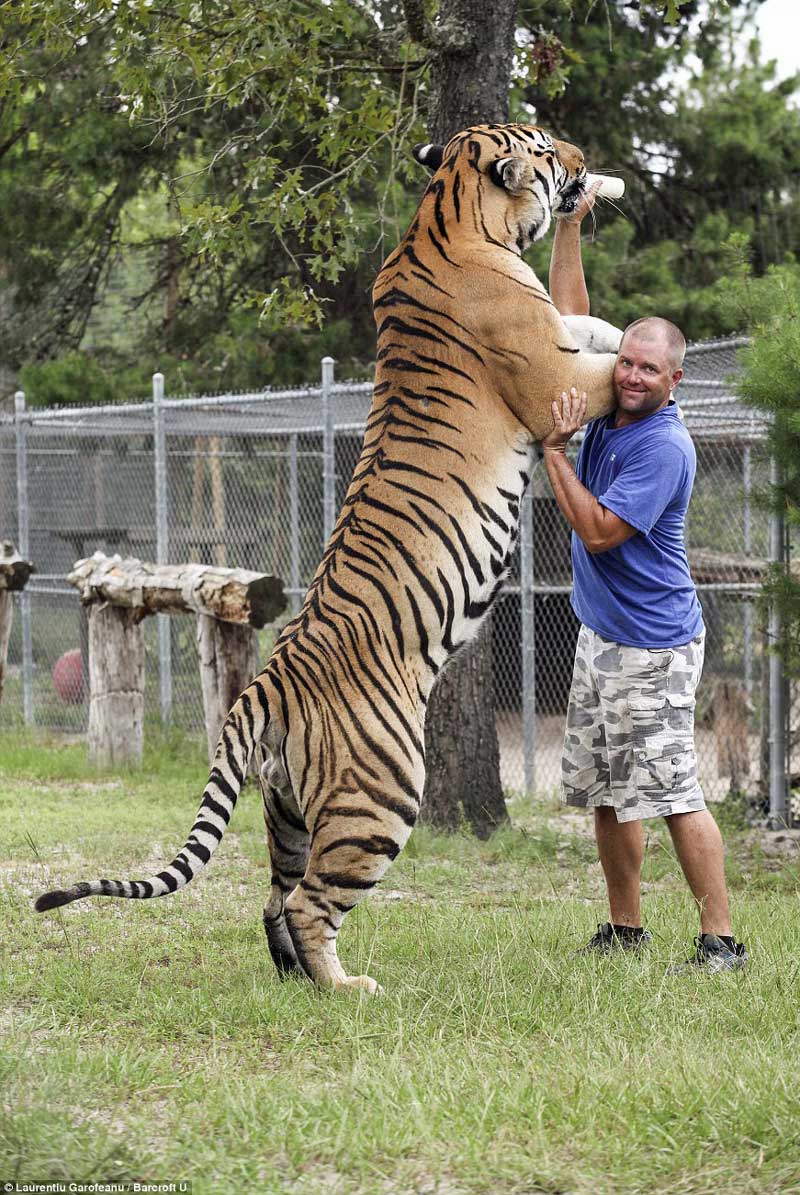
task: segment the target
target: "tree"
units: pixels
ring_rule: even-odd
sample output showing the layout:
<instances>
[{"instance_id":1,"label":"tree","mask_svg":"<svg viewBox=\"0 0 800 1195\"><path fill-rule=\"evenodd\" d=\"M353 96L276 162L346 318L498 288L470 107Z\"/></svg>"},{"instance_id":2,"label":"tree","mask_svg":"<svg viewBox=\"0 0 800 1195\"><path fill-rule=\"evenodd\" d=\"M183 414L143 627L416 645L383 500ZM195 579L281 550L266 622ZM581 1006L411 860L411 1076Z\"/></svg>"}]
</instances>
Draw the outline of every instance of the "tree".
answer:
<instances>
[{"instance_id":1,"label":"tree","mask_svg":"<svg viewBox=\"0 0 800 1195\"><path fill-rule=\"evenodd\" d=\"M490 614L477 637L437 679L426 716L426 783L420 816L441 828L452 829L465 822L480 837L486 837L508 817L500 777L491 658L492 639ZM485 8L478 0L441 0L435 26L427 22L416 0L404 0L410 35L430 53L430 73L428 123L430 140L443 143L469 124L507 121L509 82L513 55L517 0L505 0L494 5L488 36L480 36Z\"/></svg>"},{"instance_id":2,"label":"tree","mask_svg":"<svg viewBox=\"0 0 800 1195\"><path fill-rule=\"evenodd\" d=\"M321 6L298 0L181 0L169 5L75 4L68 0L21 0L6 9L0 41L0 150L4 220L0 226L0 301L6 316L0 362L13 368L78 348L89 351L130 388L139 341L191 387L213 375L219 386L298 381L303 345L314 360L321 327L339 319L336 339L346 368L366 377L373 344L369 282L416 205L419 177L407 149L425 134L419 115L423 103L436 117L428 135L439 136L456 115L504 110L511 76L512 117L534 118L586 147L591 163L628 166L634 133L646 124L659 143L669 125L664 69L681 58L690 22L705 10L699 4L530 0L483 9L476 3L445 4L432 19L421 0L334 0ZM631 178L625 211L634 215L637 250L648 234ZM93 315L100 302L118 312L126 334L111 334ZM703 19L701 29L708 61L725 28ZM678 7L689 15L666 25L657 12ZM278 376L278 364L289 361L293 376ZM648 173L637 157L630 170ZM596 120L611 108L614 120Z\"/></svg>"},{"instance_id":3,"label":"tree","mask_svg":"<svg viewBox=\"0 0 800 1195\"><path fill-rule=\"evenodd\" d=\"M723 246L733 232L744 233L753 244L756 273L800 250L800 186L800 112L786 100L798 90L799 77L778 82L774 64L762 62L756 37L747 42L748 23L758 4L745 0L700 21L696 5L693 18L671 26L641 14L634 21L630 5L606 5L607 24L574 16L555 24L555 4L548 4L546 21L569 46L545 44L553 70L569 69L569 85L563 93L550 97L535 80L517 86L518 103L534 105L538 120L584 148L590 168L620 172L627 183L620 215L600 204L595 235L588 239L583 261L595 311L620 326L649 311L658 311L681 325L691 340L731 331L724 295L727 258ZM546 270L547 246L534 246L533 261L538 271ZM682 61L695 63L694 71L675 74ZM597 121L599 110L614 113L610 121Z\"/></svg>"},{"instance_id":4,"label":"tree","mask_svg":"<svg viewBox=\"0 0 800 1195\"><path fill-rule=\"evenodd\" d=\"M0 61L0 153L4 164L3 209L12 217L0 227L0 265L12 318L2 351L13 366L78 346L122 244L126 204L146 198L159 207L153 236L128 241L126 249L147 262L147 275L136 304L172 288L172 298L157 337L203 345L229 313L249 310L260 337L287 327L320 324L343 271L361 259L368 230L374 231L374 180L415 121L415 65L379 21L380 11L343 0L313 7L302 0L211 0L200 9L190 0L157 8L123 4L74 5L68 0L20 0L3 27ZM350 292L364 328L368 327L368 286L359 285ZM380 247L373 246L372 274Z\"/></svg>"},{"instance_id":5,"label":"tree","mask_svg":"<svg viewBox=\"0 0 800 1195\"><path fill-rule=\"evenodd\" d=\"M800 266L795 262L770 267L762 277L755 276L745 245L740 237L730 245L737 259L731 269L727 300L732 316L751 336L751 344L740 353L743 370L737 384L743 401L768 413L771 423L769 436L771 451L779 467L777 487L763 497L784 513L790 543L796 548L800 526L800 400L798 396L797 378L800 374ZM796 572L779 566L774 568L765 590L765 596L776 602L781 614L781 641L771 646L780 652L788 675L800 678L800 577Z\"/></svg>"}]
</instances>

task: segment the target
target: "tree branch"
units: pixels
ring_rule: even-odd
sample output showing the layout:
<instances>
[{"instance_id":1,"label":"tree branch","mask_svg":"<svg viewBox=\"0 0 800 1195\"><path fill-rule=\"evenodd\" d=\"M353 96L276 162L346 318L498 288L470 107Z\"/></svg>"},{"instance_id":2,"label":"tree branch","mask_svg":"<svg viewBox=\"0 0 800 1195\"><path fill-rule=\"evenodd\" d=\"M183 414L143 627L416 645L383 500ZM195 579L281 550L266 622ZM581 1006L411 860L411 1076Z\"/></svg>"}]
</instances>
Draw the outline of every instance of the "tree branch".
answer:
<instances>
[{"instance_id":1,"label":"tree branch","mask_svg":"<svg viewBox=\"0 0 800 1195\"><path fill-rule=\"evenodd\" d=\"M425 13L423 0L402 0L404 13L409 34L413 41L440 54L461 54L473 48L476 41L476 33L466 25L453 20L443 22L437 26L431 24Z\"/></svg>"}]
</instances>

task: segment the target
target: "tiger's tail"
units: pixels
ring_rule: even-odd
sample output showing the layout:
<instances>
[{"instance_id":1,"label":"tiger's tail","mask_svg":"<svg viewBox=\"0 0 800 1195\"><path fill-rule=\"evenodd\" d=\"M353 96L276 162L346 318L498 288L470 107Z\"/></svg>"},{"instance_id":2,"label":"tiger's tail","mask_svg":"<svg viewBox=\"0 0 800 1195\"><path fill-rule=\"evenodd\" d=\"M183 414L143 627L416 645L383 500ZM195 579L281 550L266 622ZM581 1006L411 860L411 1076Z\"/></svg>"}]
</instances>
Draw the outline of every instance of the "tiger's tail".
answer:
<instances>
[{"instance_id":1,"label":"tiger's tail","mask_svg":"<svg viewBox=\"0 0 800 1195\"><path fill-rule=\"evenodd\" d=\"M137 899L146 899L171 894L189 883L205 867L224 835L243 784L255 746L264 734L269 720L269 709L263 672L242 693L232 708L223 726L211 770L192 829L182 849L165 869L145 880L115 880L101 879L78 883L71 888L50 891L39 896L34 905L36 912L44 912L86 897L95 895Z\"/></svg>"}]
</instances>

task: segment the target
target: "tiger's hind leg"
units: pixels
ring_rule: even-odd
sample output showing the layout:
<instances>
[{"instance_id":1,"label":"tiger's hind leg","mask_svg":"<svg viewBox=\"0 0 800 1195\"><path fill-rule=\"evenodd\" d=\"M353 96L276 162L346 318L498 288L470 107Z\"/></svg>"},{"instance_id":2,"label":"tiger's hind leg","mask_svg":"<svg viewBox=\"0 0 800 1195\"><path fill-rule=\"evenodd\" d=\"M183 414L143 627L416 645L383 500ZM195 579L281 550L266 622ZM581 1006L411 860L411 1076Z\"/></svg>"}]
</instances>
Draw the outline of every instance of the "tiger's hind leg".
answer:
<instances>
[{"instance_id":1,"label":"tiger's hind leg","mask_svg":"<svg viewBox=\"0 0 800 1195\"><path fill-rule=\"evenodd\" d=\"M310 837L288 782L279 788L269 782L270 772L275 778L271 765L267 764L262 770L262 788L264 812L272 873L270 897L263 911L263 922L271 956L281 975L296 972L304 975L305 970L298 960L292 938L286 923L285 904L287 895L293 891L302 879L307 867Z\"/></svg>"},{"instance_id":2,"label":"tiger's hind leg","mask_svg":"<svg viewBox=\"0 0 800 1195\"><path fill-rule=\"evenodd\" d=\"M316 984L327 987L361 989L371 994L379 992L379 985L368 975L348 976L338 958L336 942L345 914L373 889L408 839L418 811L418 802L413 806L404 799L391 802L392 809L378 808L369 798L359 795L357 803L349 793L345 800L333 798L320 815L315 827L305 875L285 902L284 914L298 962Z\"/></svg>"}]
</instances>

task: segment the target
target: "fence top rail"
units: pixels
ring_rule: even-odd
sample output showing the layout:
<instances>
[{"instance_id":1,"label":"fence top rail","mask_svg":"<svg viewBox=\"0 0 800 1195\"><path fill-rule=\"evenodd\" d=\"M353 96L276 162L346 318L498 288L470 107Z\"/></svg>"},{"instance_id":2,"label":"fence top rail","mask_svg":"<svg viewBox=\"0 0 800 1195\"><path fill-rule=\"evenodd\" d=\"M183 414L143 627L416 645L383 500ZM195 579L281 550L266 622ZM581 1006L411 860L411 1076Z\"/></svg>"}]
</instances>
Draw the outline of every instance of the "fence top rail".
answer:
<instances>
[{"instance_id":1,"label":"fence top rail","mask_svg":"<svg viewBox=\"0 0 800 1195\"><path fill-rule=\"evenodd\" d=\"M234 393L200 396L191 396L183 398L165 397L160 404L163 408L171 410L189 410L201 407L225 407L276 402L282 402L321 397L322 393L321 387L314 386L276 391L248 392L240 394Z\"/></svg>"},{"instance_id":2,"label":"fence top rail","mask_svg":"<svg viewBox=\"0 0 800 1195\"><path fill-rule=\"evenodd\" d=\"M200 407L209 407L297 400L322 395L319 387L283 391L201 396L182 398L163 398L159 405L165 409L190 409ZM134 414L143 414L152 419L153 401L140 402L49 408L29 408L21 417L30 422L49 422L55 420L77 420L109 415L119 418ZM15 423L14 415L3 417L3 422Z\"/></svg>"},{"instance_id":3,"label":"fence top rail","mask_svg":"<svg viewBox=\"0 0 800 1195\"><path fill-rule=\"evenodd\" d=\"M35 423L90 418L106 415L113 415L119 418L132 414L146 414L152 419L153 401L134 403L122 403L77 407L70 406L45 408L28 408L18 416L7 417L4 422L14 423L18 419L31 423Z\"/></svg>"},{"instance_id":4,"label":"fence top rail","mask_svg":"<svg viewBox=\"0 0 800 1195\"><path fill-rule=\"evenodd\" d=\"M174 414L193 411L231 411L237 408L270 410L273 404L298 403L298 410L284 413L284 421L297 422L288 431L318 430L321 426L321 400L326 392L334 398L369 396L373 389L373 381L334 381L325 390L319 382L282 389L188 395L184 397L166 396L159 399L159 407L174 418ZM19 413L0 414L0 427L12 427L21 419L31 425L80 425L84 420L119 429L119 423L130 417L147 425L146 431L152 425L153 399L139 401L68 407L31 408ZM748 419L752 414L741 407L730 382L719 377L692 377L691 364L678 391L683 393L682 406L697 405L704 399L691 397L692 392L711 392L717 396L704 401L727 403L736 409L731 413L734 418L740 413ZM751 343L743 334L730 337L692 343L687 346L687 357L692 358L737 349ZM730 361L724 367L726 373L730 372ZM720 362L718 368L721 373L724 364ZM708 364L700 369L708 372ZM354 422L351 414L347 424Z\"/></svg>"},{"instance_id":5,"label":"fence top rail","mask_svg":"<svg viewBox=\"0 0 800 1195\"><path fill-rule=\"evenodd\" d=\"M181 398L165 398L159 401L160 408L169 414L212 409L223 411L256 406L268 411L273 404L313 401L315 406L320 405L323 394L321 386L282 390L245 393L232 393ZM143 417L149 428L152 422L154 405L151 401L143 402L28 409L20 415L0 415L0 426L13 427L19 418L30 424L81 424L85 421L96 423L100 418L107 427L130 416ZM330 387L329 393L337 399L371 394L374 383L338 383ZM318 412L296 411L298 426L291 429L297 431L317 429L322 426Z\"/></svg>"},{"instance_id":6,"label":"fence top rail","mask_svg":"<svg viewBox=\"0 0 800 1195\"><path fill-rule=\"evenodd\" d=\"M684 387L717 390L731 390L731 383L724 379L706 379L694 378L689 375L683 377L677 388L679 390Z\"/></svg>"},{"instance_id":7,"label":"fence top rail","mask_svg":"<svg viewBox=\"0 0 800 1195\"><path fill-rule=\"evenodd\" d=\"M730 337L712 340L693 342L687 345L686 352L687 355L693 355L725 349L744 347L751 343L750 337L742 335L734 335Z\"/></svg>"},{"instance_id":8,"label":"fence top rail","mask_svg":"<svg viewBox=\"0 0 800 1195\"><path fill-rule=\"evenodd\" d=\"M743 402L737 395L728 393L717 395L682 395L678 392L677 400L682 410L689 411L716 409L729 410L732 418L747 419L757 419L768 423L771 422L771 415L756 408L747 406Z\"/></svg>"}]
</instances>

